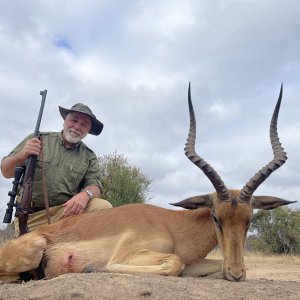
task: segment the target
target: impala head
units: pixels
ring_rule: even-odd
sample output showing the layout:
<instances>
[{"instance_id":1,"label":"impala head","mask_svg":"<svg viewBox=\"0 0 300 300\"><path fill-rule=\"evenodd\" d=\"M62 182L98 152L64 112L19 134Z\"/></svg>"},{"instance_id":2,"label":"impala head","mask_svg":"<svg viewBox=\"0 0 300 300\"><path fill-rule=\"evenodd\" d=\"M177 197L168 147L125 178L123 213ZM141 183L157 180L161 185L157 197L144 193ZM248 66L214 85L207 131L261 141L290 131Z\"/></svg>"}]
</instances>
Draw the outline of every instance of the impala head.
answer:
<instances>
[{"instance_id":1,"label":"impala head","mask_svg":"<svg viewBox=\"0 0 300 300\"><path fill-rule=\"evenodd\" d=\"M251 220L253 209L273 209L279 206L286 205L297 201L290 201L270 196L253 196L254 192L258 187L271 173L284 164L287 159L286 154L279 141L277 130L277 122L282 96L282 85L279 96L272 118L270 128L270 138L274 157L272 161L270 162L252 177L241 190L229 190L215 170L202 158L195 152L196 123L194 111L191 99L190 85L189 84L188 99L190 118L190 127L185 149L185 154L196 166L200 168L209 179L214 187L216 192L211 194L195 196L173 204L187 209L196 209L202 207L207 207L211 208L211 214L217 234L219 248L221 249L223 256L223 272L226 279L233 281L240 281L245 280L246 274L243 253L246 236Z\"/></svg>"}]
</instances>

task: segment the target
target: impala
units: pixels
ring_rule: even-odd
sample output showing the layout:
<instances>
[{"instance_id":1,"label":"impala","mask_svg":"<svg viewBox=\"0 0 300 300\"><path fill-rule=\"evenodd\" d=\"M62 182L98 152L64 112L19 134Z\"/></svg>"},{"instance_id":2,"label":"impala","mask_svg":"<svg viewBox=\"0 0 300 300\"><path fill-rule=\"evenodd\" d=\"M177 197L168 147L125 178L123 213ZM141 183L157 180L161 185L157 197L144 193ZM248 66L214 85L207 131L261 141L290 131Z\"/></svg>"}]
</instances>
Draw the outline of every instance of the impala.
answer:
<instances>
[{"instance_id":1,"label":"impala","mask_svg":"<svg viewBox=\"0 0 300 300\"><path fill-rule=\"evenodd\" d=\"M282 95L282 85L270 126L270 135L274 158L248 181L241 190L229 190L215 170L195 152L196 124L189 85L188 99L190 118L190 127L185 149L186 156L208 177L215 189L214 193L192 197L174 204L187 210L171 210L147 204L129 204L106 210L72 216L49 225L42 226L38 229L7 242L0 250L0 280L12 280L18 273L34 270L41 264L46 278L52 278L64 273L104 271L122 273L147 273L176 276L211 276L220 275L231 281L245 281L246 275L243 253L246 235L251 221L253 209L271 209L294 202L270 196L253 196L254 192L263 181L286 161L287 157L279 141L277 130L277 121ZM207 254L218 245L224 257L222 261L206 259Z\"/></svg>"}]
</instances>

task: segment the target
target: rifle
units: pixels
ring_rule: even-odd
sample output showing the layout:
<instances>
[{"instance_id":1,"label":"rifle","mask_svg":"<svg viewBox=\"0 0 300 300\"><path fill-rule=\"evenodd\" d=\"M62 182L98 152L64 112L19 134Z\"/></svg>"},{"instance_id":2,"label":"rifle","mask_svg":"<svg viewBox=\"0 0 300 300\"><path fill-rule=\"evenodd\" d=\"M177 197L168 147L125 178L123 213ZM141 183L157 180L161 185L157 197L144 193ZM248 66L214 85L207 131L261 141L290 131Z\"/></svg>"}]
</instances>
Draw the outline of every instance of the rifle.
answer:
<instances>
[{"instance_id":1,"label":"rifle","mask_svg":"<svg viewBox=\"0 0 300 300\"><path fill-rule=\"evenodd\" d=\"M15 170L15 179L13 182L13 189L9 192L10 200L7 204L8 207L5 214L3 222L5 223L9 223L11 222L13 207L17 207L15 216L19 218L19 226L20 236L30 231L27 226L27 224L29 211L31 210L32 188L36 166L37 159L37 155L30 155L27 159L24 166L17 166ZM47 90L39 92L42 97L41 104L39 113L34 133L34 137L39 138L40 132L39 130L42 116L47 93ZM20 203L19 205L15 203L15 199L19 184L23 189Z\"/></svg>"},{"instance_id":2,"label":"rifle","mask_svg":"<svg viewBox=\"0 0 300 300\"><path fill-rule=\"evenodd\" d=\"M7 202L7 207L5 215L3 221L3 223L11 223L12 215L14 206L15 207L17 207L17 205L15 202L15 197L16 197L18 192L18 188L22 181L22 177L24 173L25 169L25 166L17 166L15 169L15 174L13 183L13 187L12 191L9 191L8 194L10 197L10 199L8 203Z\"/></svg>"}]
</instances>

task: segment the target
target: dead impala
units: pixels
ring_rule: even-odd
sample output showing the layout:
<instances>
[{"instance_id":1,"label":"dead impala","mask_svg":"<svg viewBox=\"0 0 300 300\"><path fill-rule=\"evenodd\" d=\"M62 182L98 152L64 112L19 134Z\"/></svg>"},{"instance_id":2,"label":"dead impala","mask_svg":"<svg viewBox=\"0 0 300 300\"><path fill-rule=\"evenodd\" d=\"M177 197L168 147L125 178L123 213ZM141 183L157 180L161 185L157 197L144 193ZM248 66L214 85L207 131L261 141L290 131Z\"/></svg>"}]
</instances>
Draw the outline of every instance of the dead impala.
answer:
<instances>
[{"instance_id":1,"label":"dead impala","mask_svg":"<svg viewBox=\"0 0 300 300\"><path fill-rule=\"evenodd\" d=\"M42 226L38 229L6 243L0 250L0 280L10 280L20 273L36 269L42 260L46 279L66 273L100 271L105 271L121 273L147 273L176 276L199 276L223 274L226 279L233 281L245 281L246 275L243 252L246 235L251 221L253 209L271 209L294 202L270 196L253 196L254 192L263 181L286 161L287 157L279 141L277 130L277 121L282 95L282 86L272 118L270 128L270 135L274 158L270 162L251 178L241 190L228 190L217 172L195 152L196 123L189 86L188 99L190 118L190 128L185 150L187 156L208 177L215 189L214 193L189 198L174 204L188 210L170 210L146 204L129 204L106 210L72 216L52 224ZM211 260L204 258L218 245L222 251L223 261Z\"/></svg>"}]
</instances>

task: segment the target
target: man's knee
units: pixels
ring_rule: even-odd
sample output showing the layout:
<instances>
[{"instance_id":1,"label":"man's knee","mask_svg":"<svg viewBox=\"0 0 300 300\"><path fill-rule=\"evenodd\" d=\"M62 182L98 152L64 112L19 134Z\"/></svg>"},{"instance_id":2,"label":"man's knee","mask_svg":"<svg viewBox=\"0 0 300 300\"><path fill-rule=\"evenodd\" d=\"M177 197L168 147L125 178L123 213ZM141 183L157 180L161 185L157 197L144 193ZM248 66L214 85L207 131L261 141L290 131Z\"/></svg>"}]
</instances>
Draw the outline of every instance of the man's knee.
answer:
<instances>
[{"instance_id":1,"label":"man's knee","mask_svg":"<svg viewBox=\"0 0 300 300\"><path fill-rule=\"evenodd\" d=\"M94 198L90 200L85 210L85 212L89 212L99 210L105 209L112 208L112 207L111 203L106 200L98 198Z\"/></svg>"}]
</instances>

